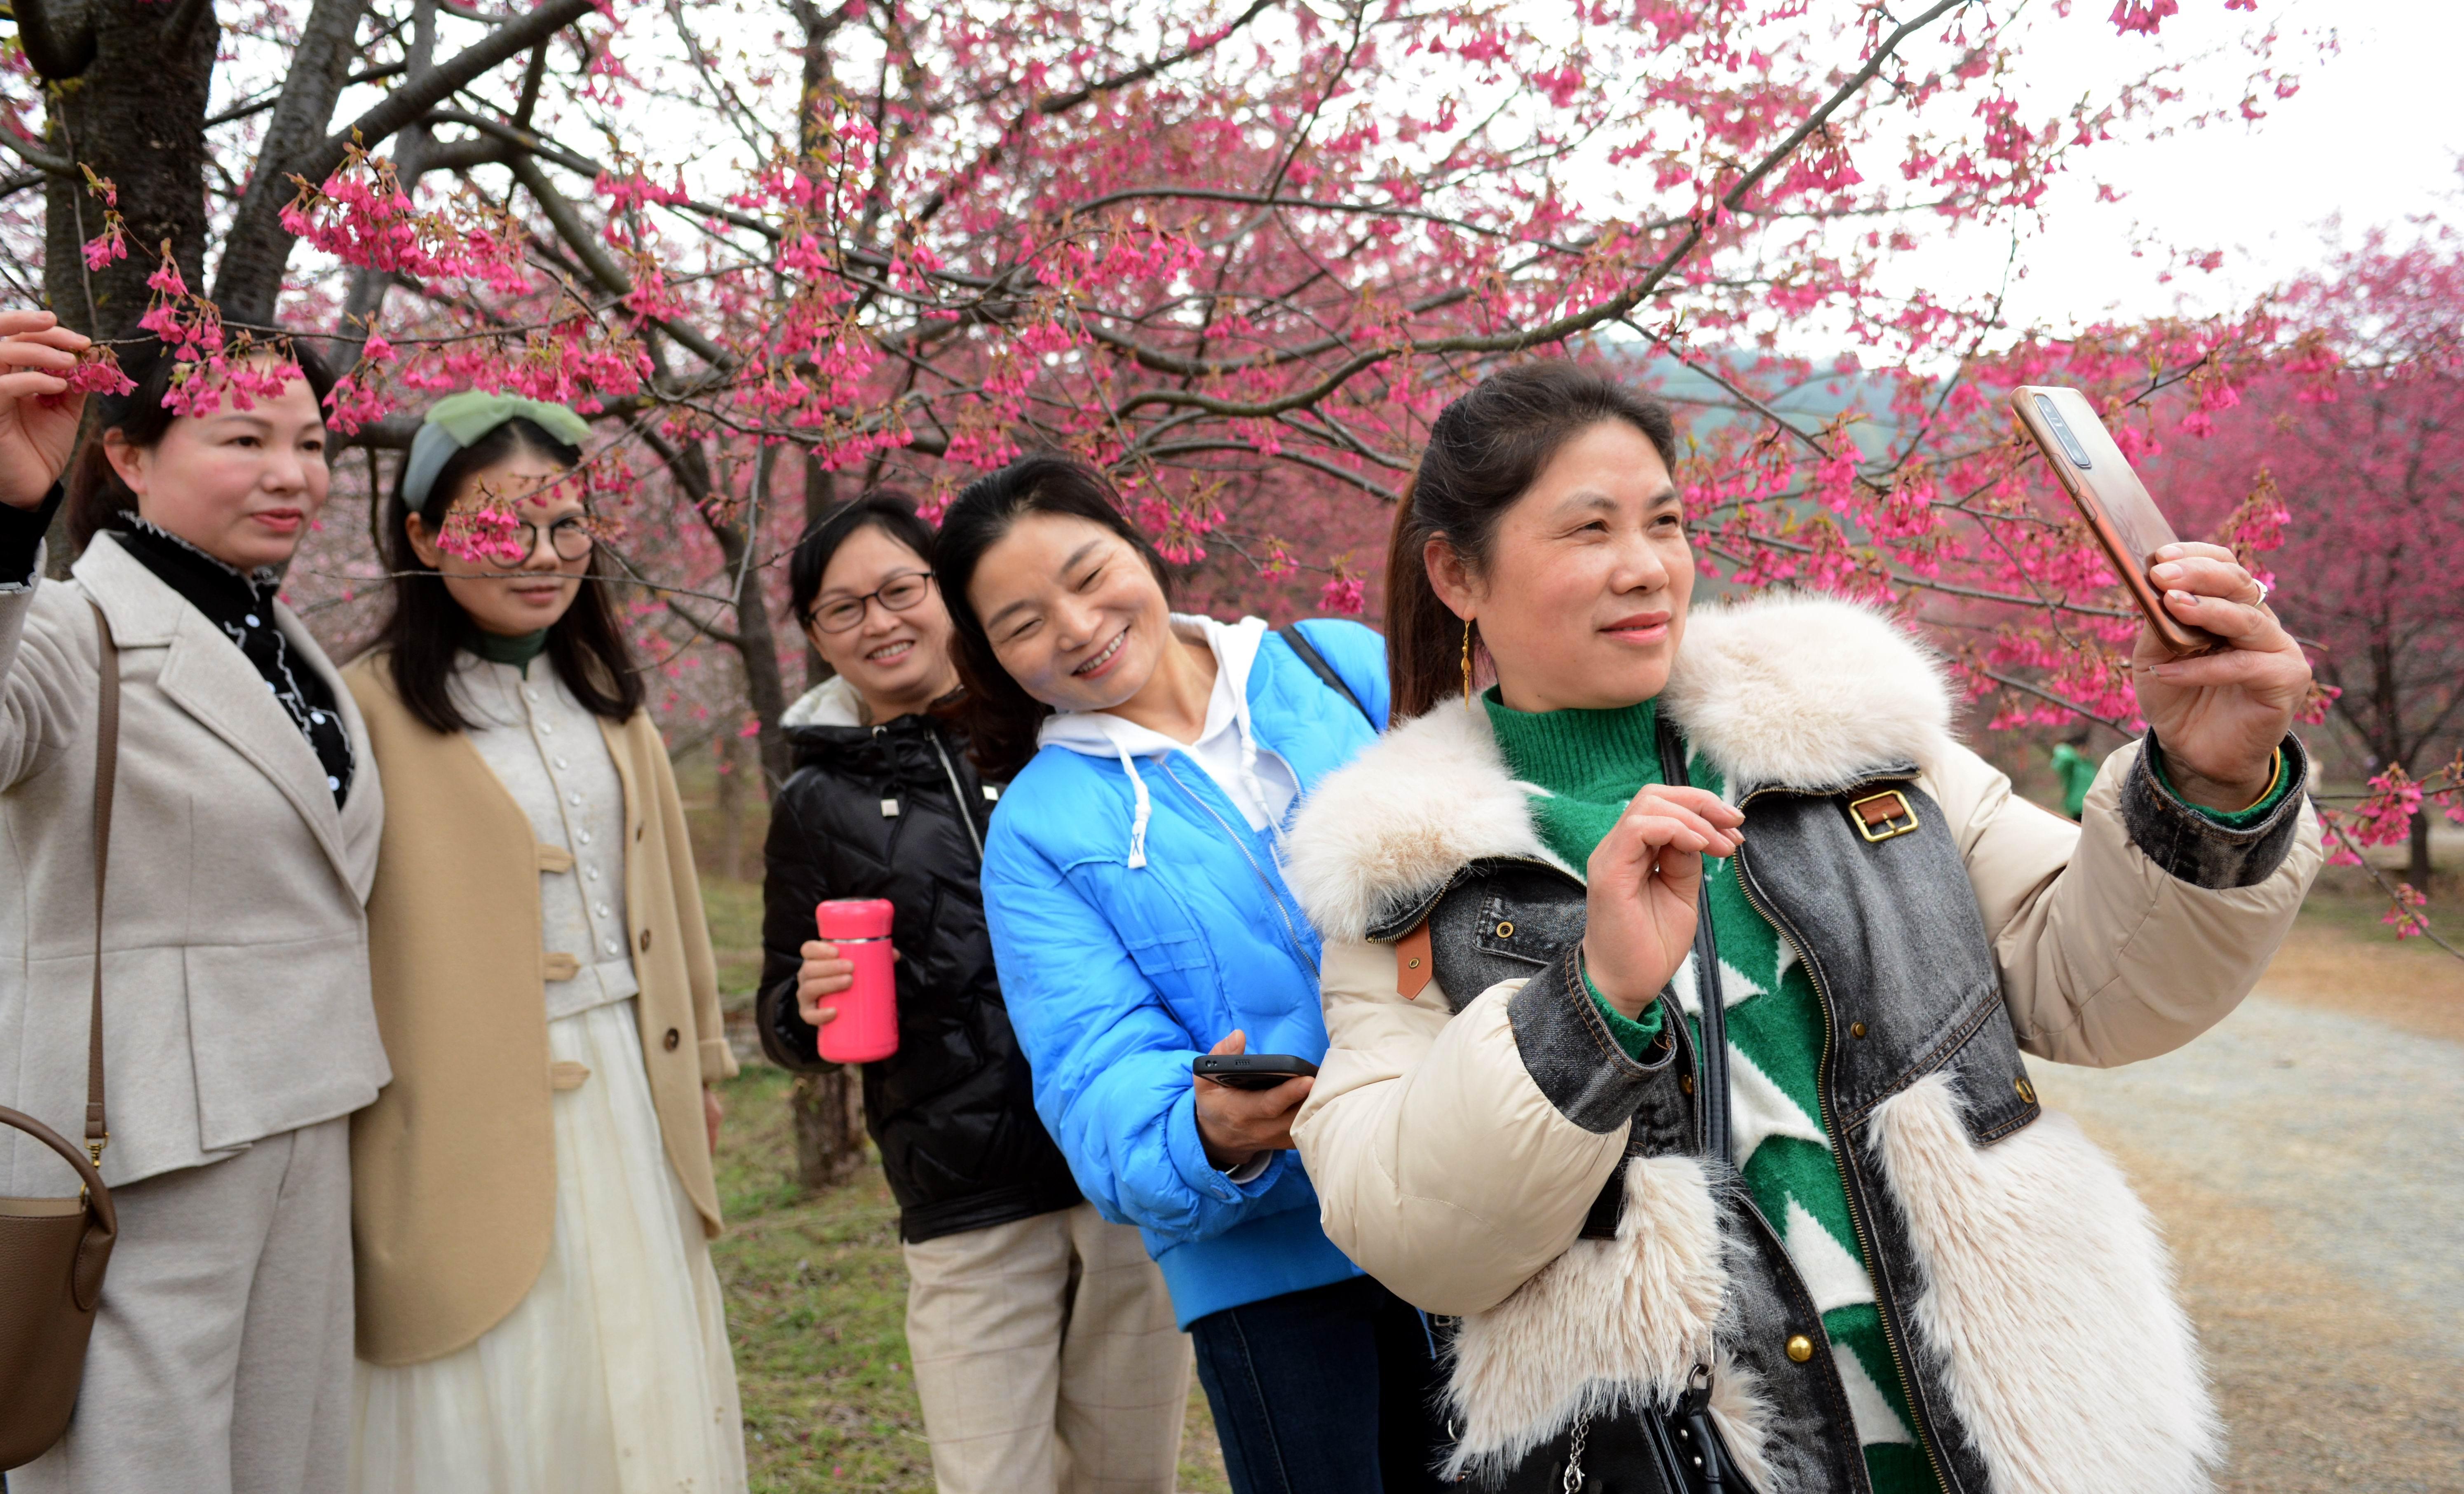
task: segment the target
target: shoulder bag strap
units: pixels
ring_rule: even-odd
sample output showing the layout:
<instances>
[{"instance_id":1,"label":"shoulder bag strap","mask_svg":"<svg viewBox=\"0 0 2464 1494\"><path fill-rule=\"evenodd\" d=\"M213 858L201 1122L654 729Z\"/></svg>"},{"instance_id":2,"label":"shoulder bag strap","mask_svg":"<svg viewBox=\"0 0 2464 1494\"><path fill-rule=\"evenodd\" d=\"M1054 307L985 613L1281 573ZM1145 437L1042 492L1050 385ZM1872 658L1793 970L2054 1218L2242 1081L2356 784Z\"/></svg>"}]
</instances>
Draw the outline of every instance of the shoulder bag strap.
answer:
<instances>
[{"instance_id":1,"label":"shoulder bag strap","mask_svg":"<svg viewBox=\"0 0 2464 1494\"><path fill-rule=\"evenodd\" d=\"M95 945L91 1007L85 1143L97 1166L109 1138L105 1115L105 1073L103 1037L103 926L105 887L115 785L121 686L116 644L103 610L91 601L99 648L94 839Z\"/></svg>"},{"instance_id":2,"label":"shoulder bag strap","mask_svg":"<svg viewBox=\"0 0 2464 1494\"><path fill-rule=\"evenodd\" d=\"M1274 629L1275 635L1284 640L1304 664L1326 684L1351 701L1375 731L1377 726L1375 716L1349 685L1309 642L1296 623Z\"/></svg>"}]
</instances>

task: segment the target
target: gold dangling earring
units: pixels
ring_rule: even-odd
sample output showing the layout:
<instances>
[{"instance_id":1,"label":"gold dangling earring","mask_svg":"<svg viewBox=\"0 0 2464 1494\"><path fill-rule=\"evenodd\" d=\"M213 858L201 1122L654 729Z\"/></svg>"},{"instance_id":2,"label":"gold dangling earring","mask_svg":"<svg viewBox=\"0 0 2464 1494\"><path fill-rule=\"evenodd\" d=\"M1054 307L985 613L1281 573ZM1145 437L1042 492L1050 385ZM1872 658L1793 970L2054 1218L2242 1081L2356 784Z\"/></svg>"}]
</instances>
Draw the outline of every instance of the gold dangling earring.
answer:
<instances>
[{"instance_id":1,"label":"gold dangling earring","mask_svg":"<svg viewBox=\"0 0 2464 1494\"><path fill-rule=\"evenodd\" d=\"M1472 663L1471 659L1472 621L1466 618L1463 627L1462 657L1463 689L1465 708L1470 710L1472 703Z\"/></svg>"}]
</instances>

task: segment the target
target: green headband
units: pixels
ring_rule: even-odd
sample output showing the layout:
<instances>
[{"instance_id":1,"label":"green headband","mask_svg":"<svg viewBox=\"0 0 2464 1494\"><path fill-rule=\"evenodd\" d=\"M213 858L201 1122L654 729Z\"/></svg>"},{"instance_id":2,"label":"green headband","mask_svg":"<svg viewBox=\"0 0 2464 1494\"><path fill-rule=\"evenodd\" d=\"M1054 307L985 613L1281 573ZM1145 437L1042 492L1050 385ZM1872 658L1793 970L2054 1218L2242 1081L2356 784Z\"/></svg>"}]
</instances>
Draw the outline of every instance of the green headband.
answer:
<instances>
[{"instance_id":1,"label":"green headband","mask_svg":"<svg viewBox=\"0 0 2464 1494\"><path fill-rule=\"evenodd\" d=\"M404 499L412 512L425 508L439 472L453 453L468 448L515 418L527 419L551 437L568 446L583 447L589 435L589 424L570 407L512 394L473 390L449 396L430 407L411 445L404 481Z\"/></svg>"}]
</instances>

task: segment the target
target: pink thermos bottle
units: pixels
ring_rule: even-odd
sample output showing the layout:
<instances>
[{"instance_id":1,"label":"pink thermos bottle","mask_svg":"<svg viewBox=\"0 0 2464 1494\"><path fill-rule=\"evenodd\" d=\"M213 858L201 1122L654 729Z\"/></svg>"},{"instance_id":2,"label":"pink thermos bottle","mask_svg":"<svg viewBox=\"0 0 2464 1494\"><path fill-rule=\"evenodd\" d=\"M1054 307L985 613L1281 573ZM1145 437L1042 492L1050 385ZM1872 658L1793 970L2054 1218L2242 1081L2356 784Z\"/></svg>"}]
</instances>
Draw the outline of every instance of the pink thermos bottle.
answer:
<instances>
[{"instance_id":1,"label":"pink thermos bottle","mask_svg":"<svg viewBox=\"0 0 2464 1494\"><path fill-rule=\"evenodd\" d=\"M889 1058L897 1050L898 1040L891 934L893 904L881 898L823 901L816 910L820 939L835 945L839 956L854 963L853 985L824 1003L836 1009L835 1019L819 1028L818 1050L821 1059L839 1064L863 1064Z\"/></svg>"}]
</instances>

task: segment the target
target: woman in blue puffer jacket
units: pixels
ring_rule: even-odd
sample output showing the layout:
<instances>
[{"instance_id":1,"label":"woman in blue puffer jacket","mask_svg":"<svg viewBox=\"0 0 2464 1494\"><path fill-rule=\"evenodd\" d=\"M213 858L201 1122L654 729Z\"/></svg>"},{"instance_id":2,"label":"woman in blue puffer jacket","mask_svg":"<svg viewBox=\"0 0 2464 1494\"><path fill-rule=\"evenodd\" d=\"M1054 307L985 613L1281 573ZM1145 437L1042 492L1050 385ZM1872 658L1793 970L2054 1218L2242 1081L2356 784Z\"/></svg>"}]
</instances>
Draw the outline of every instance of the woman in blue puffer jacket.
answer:
<instances>
[{"instance_id":1,"label":"woman in blue puffer jacket","mask_svg":"<svg viewBox=\"0 0 2464 1494\"><path fill-rule=\"evenodd\" d=\"M1315 1063L1328 1046L1317 985L1320 943L1280 871L1283 831L1297 797L1373 741L1388 714L1383 641L1359 625L1324 621L1284 631L1169 613L1163 560L1121 514L1109 483L1067 457L1037 454L966 489L943 518L935 569L954 622L971 747L989 777L1012 777L990 825L981 888L1010 1019L1033 1068L1036 1104L1088 1197L1109 1218L1139 1225L1193 1339L1232 1482L1241 1494L1434 1489L1431 1345L1419 1315L1354 1267L1320 1230L1318 1201L1288 1131L1310 1081L1243 1091L1193 1077L1193 1060L1207 1052L1292 1054Z\"/></svg>"}]
</instances>

